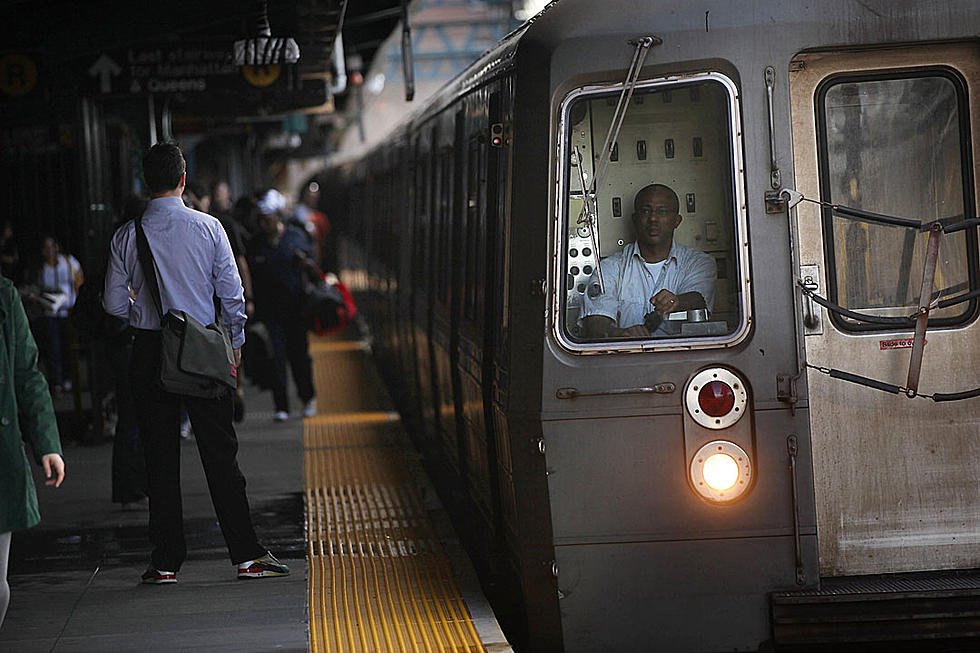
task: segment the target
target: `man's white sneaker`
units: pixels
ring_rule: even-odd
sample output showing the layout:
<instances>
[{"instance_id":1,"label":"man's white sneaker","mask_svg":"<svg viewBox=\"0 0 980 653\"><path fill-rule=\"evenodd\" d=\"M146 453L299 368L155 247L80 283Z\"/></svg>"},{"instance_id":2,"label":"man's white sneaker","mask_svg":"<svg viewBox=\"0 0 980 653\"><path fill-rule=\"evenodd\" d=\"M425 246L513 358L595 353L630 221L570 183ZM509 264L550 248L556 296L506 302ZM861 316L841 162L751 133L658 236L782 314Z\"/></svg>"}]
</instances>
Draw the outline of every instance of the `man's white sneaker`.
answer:
<instances>
[{"instance_id":1,"label":"man's white sneaker","mask_svg":"<svg viewBox=\"0 0 980 653\"><path fill-rule=\"evenodd\" d=\"M263 556L256 559L244 562L238 565L237 576L240 579L247 579L269 577L284 576L289 575L290 571L288 566L280 562L271 553L267 553Z\"/></svg>"},{"instance_id":2,"label":"man's white sneaker","mask_svg":"<svg viewBox=\"0 0 980 653\"><path fill-rule=\"evenodd\" d=\"M317 410L316 399L314 398L307 401L305 405L303 411L303 417L309 418L314 416L317 414Z\"/></svg>"},{"instance_id":3,"label":"man's white sneaker","mask_svg":"<svg viewBox=\"0 0 980 653\"><path fill-rule=\"evenodd\" d=\"M155 569L151 564L142 575L140 582L143 584L168 584L177 583L176 572L172 571L163 571Z\"/></svg>"},{"instance_id":4,"label":"man's white sneaker","mask_svg":"<svg viewBox=\"0 0 980 653\"><path fill-rule=\"evenodd\" d=\"M288 420L289 416L288 412L284 411L277 411L274 415L273 420L276 422L284 422Z\"/></svg>"}]
</instances>

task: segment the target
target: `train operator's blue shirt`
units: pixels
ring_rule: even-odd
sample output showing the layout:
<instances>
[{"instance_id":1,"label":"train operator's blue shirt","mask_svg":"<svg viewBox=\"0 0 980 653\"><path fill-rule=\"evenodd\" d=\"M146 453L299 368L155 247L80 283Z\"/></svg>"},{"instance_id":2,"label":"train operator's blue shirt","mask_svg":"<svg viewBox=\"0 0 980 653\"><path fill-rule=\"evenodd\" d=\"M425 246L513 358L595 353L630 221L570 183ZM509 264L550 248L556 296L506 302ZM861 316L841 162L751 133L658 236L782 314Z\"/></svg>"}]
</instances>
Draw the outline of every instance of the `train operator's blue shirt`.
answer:
<instances>
[{"instance_id":1,"label":"train operator's blue shirt","mask_svg":"<svg viewBox=\"0 0 980 653\"><path fill-rule=\"evenodd\" d=\"M709 255L673 241L668 257L660 264L648 264L642 257L636 243L632 242L621 250L600 261L605 293L599 291L598 277L595 273L589 281L585 295L580 319L592 315L603 315L615 321L617 327L622 328L643 324L645 315L654 309L650 299L659 291L665 289L677 295L689 292L699 292L704 299L710 313L712 309L717 275L717 266L714 259ZM666 331L658 330L655 335L666 335Z\"/></svg>"},{"instance_id":2,"label":"train operator's blue shirt","mask_svg":"<svg viewBox=\"0 0 980 653\"><path fill-rule=\"evenodd\" d=\"M171 309L183 310L204 325L215 321L214 296L220 300L221 320L231 333L233 346L237 348L243 345L246 318L242 283L226 233L217 219L204 213L185 207L180 197L164 197L151 200L142 218L142 225L155 260L164 314ZM103 306L109 314L128 320L132 327L159 331L161 319L153 300L152 293L139 265L135 224L131 220L118 229L112 240L104 287ZM135 299L130 298L130 286L134 291Z\"/></svg>"}]
</instances>

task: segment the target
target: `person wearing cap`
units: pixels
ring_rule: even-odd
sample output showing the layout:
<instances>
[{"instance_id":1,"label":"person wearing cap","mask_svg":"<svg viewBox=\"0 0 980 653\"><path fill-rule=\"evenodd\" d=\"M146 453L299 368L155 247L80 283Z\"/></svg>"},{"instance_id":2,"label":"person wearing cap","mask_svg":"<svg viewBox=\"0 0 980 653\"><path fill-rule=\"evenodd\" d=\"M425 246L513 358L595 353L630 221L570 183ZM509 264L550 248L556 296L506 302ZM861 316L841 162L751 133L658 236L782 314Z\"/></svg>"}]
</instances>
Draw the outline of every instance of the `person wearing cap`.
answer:
<instances>
[{"instance_id":1,"label":"person wearing cap","mask_svg":"<svg viewBox=\"0 0 980 653\"><path fill-rule=\"evenodd\" d=\"M710 255L674 242L673 235L681 220L678 197L670 187L662 184L650 184L640 189L635 196L632 220L637 240L599 262L604 284L600 287L597 273L589 281L585 295L580 319L584 334L589 337L607 338L669 336L662 323L669 313L700 309L712 310L717 270L716 263Z\"/></svg>"},{"instance_id":2,"label":"person wearing cap","mask_svg":"<svg viewBox=\"0 0 980 653\"><path fill-rule=\"evenodd\" d=\"M262 235L253 239L250 261L257 319L266 324L272 345L275 373L271 379L275 409L274 420L280 422L288 419L290 409L287 388L287 362L303 408L302 413L305 418L316 414L315 390L312 378L312 365L308 350L306 325L302 317L302 305L311 251L311 243L305 232L284 222L285 199L277 190L271 189L261 194L257 203L257 222Z\"/></svg>"}]
</instances>

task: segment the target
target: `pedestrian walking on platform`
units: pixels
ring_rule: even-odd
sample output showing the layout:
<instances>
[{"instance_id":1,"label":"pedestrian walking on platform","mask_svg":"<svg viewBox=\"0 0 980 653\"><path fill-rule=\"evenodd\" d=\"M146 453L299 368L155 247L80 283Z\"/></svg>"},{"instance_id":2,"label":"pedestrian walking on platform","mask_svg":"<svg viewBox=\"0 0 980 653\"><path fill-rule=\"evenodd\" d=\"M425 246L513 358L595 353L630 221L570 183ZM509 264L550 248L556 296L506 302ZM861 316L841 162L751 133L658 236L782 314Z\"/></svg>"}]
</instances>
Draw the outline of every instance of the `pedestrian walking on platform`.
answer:
<instances>
[{"instance_id":1,"label":"pedestrian walking on platform","mask_svg":"<svg viewBox=\"0 0 980 653\"><path fill-rule=\"evenodd\" d=\"M66 475L55 415L46 381L38 368L38 351L18 292L10 280L0 276L0 346L2 350L0 357L0 474L0 628L6 614L10 593L7 577L7 565L12 532L32 527L40 521L36 492L25 449L25 442L29 449L28 454L38 463L42 465L47 478L46 485L59 487Z\"/></svg>"},{"instance_id":2,"label":"pedestrian walking on platform","mask_svg":"<svg viewBox=\"0 0 980 653\"><path fill-rule=\"evenodd\" d=\"M71 391L70 371L67 365L69 346L69 325L68 316L75 303L78 291L84 280L80 263L73 255L63 253L60 243L54 237L46 236L42 241L40 265L33 275L31 290L24 298L32 303L41 313L38 337L41 358L49 384L56 392Z\"/></svg>"},{"instance_id":3,"label":"pedestrian walking on platform","mask_svg":"<svg viewBox=\"0 0 980 653\"><path fill-rule=\"evenodd\" d=\"M186 207L180 199L186 183L186 164L179 146L163 142L152 147L143 157L143 175L152 199L140 222L155 262L162 312L157 308L150 280L144 276L137 249L136 223L128 221L113 237L103 296L106 312L128 320L136 330L132 355L131 378L145 457L149 499L149 535L153 548L150 565L142 577L143 584L176 583L176 575L186 557L180 486L180 412L182 402L189 414L217 517L233 564L237 565L238 579L288 575L289 570L260 545L254 531L243 476L237 462L238 440L233 424L233 393L230 388L215 399L173 394L160 386L161 316L171 309L181 310L203 324L215 322L215 297L220 305L221 323L230 331L236 364L240 358L246 318L242 285L225 232L216 218Z\"/></svg>"},{"instance_id":4,"label":"pedestrian walking on platform","mask_svg":"<svg viewBox=\"0 0 980 653\"><path fill-rule=\"evenodd\" d=\"M289 403L287 391L287 361L303 408L303 417L310 417L316 414L315 391L312 376L312 366L308 348L306 324L302 316L302 306L311 244L308 236L297 228L284 223L282 213L285 208L285 201L277 190L269 190L258 201L258 224L264 236L254 239L250 257L257 318L267 325L273 351L275 374L271 380L275 407L274 421L286 421L289 416Z\"/></svg>"}]
</instances>

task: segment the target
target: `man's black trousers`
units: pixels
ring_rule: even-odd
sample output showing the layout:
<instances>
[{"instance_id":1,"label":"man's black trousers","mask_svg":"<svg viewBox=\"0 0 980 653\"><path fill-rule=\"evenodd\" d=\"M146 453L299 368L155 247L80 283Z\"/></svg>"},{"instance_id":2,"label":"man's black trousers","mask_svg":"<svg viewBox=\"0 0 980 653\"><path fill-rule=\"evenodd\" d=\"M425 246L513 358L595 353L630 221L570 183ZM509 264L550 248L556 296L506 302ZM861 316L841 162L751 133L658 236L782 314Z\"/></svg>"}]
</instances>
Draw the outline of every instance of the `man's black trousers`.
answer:
<instances>
[{"instance_id":1,"label":"man's black trousers","mask_svg":"<svg viewBox=\"0 0 980 653\"><path fill-rule=\"evenodd\" d=\"M177 571L186 557L186 544L183 530L180 479L180 414L182 401L191 421L215 510L232 562L236 564L262 556L266 553L257 540L252 523L245 488L246 483L237 463L238 441L233 425L233 395L230 390L219 399L206 399L177 395L163 391L158 382L161 351L161 335L159 331L138 330L134 342L130 373L132 381L138 422L145 455L148 493L150 501L149 538L154 548L150 561L157 570Z\"/></svg>"}]
</instances>

